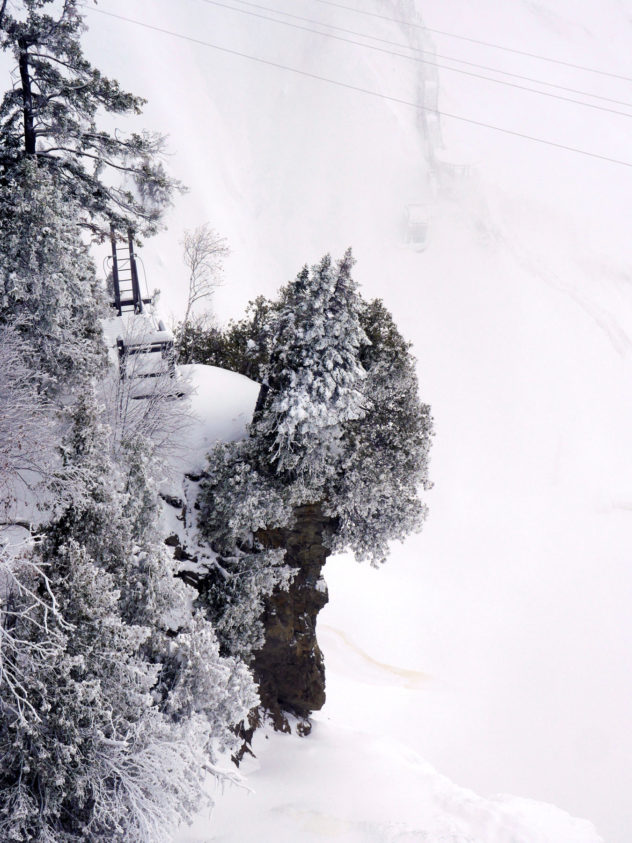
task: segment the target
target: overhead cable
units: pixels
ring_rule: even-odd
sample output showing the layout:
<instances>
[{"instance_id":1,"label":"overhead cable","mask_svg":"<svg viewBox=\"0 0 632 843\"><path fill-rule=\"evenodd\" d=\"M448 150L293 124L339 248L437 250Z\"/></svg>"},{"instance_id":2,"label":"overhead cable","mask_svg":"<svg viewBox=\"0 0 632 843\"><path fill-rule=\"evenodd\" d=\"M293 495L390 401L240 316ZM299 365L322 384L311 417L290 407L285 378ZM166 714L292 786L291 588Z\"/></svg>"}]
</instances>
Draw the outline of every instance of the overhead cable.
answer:
<instances>
[{"instance_id":1,"label":"overhead cable","mask_svg":"<svg viewBox=\"0 0 632 843\"><path fill-rule=\"evenodd\" d=\"M265 15L236 7L217 0L203 0L206 4L211 5L275 23L295 29L375 51L388 55L424 64L478 79L570 103L630 118L632 114L597 104L583 101L546 91L542 91L505 80L498 79L458 68L454 68L412 55L408 55L370 44L366 44L341 36L317 30L287 21L275 19Z\"/></svg>"},{"instance_id":2,"label":"overhead cable","mask_svg":"<svg viewBox=\"0 0 632 843\"><path fill-rule=\"evenodd\" d=\"M457 39L500 50L584 71L632 82L632 77L585 66L546 56L501 45L491 42L476 39L447 31L429 27L421 24L399 19L352 7L330 0L313 0L317 2L352 12L381 19Z\"/></svg>"},{"instance_id":3,"label":"overhead cable","mask_svg":"<svg viewBox=\"0 0 632 843\"><path fill-rule=\"evenodd\" d=\"M358 37L401 48L429 56L433 59L442 59L478 69L556 89L632 108L632 102L608 97L581 89L562 85L538 78L516 73L487 65L474 62L437 52L433 50L425 50L419 47L384 38L371 34L343 27L326 22L301 16L278 9L245 0L231 0L241 5L308 23ZM202 0L202 2L210 2L210 0Z\"/></svg>"},{"instance_id":4,"label":"overhead cable","mask_svg":"<svg viewBox=\"0 0 632 843\"><path fill-rule=\"evenodd\" d=\"M431 113L442 117L485 128L505 134L618 165L632 168L632 162L619 159L552 141L447 112L437 110L420 104L326 77L256 56L208 42L194 37L180 34L167 29L98 8L90 6L85 8L91 12L107 16L192 43L289 72L377 98Z\"/></svg>"}]
</instances>

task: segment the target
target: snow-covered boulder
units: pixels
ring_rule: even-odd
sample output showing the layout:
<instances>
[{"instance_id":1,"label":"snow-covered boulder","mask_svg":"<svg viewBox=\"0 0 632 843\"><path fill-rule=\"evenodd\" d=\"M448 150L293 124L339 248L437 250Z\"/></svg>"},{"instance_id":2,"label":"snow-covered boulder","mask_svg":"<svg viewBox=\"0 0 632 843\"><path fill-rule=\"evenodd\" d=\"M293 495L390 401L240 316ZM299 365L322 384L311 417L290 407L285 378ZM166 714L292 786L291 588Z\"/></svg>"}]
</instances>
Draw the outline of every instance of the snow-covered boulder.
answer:
<instances>
[{"instance_id":1,"label":"snow-covered boulder","mask_svg":"<svg viewBox=\"0 0 632 843\"><path fill-rule=\"evenodd\" d=\"M204 468L208 454L216 442L237 440L245 435L247 426L251 422L259 391L260 385L241 375L224 369L198 364L191 364L178 367L179 372L188 381L190 408L187 421L178 444L179 449L178 462L181 474L199 474Z\"/></svg>"}]
</instances>

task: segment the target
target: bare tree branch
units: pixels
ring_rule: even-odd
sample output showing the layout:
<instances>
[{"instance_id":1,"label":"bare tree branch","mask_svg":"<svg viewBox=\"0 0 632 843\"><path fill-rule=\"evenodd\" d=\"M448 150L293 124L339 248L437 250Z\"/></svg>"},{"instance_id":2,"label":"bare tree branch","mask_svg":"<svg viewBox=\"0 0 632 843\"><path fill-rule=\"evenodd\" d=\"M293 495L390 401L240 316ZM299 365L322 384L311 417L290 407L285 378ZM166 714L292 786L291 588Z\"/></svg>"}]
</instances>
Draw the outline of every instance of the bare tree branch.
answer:
<instances>
[{"instance_id":1,"label":"bare tree branch","mask_svg":"<svg viewBox=\"0 0 632 843\"><path fill-rule=\"evenodd\" d=\"M226 239L220 235L212 228L207 223L194 230L185 232L183 242L183 256L185 264L189 270L189 281L187 302L183 324L183 331L186 331L194 305L198 302L211 297L215 288L221 285L222 279L223 260L230 252Z\"/></svg>"}]
</instances>

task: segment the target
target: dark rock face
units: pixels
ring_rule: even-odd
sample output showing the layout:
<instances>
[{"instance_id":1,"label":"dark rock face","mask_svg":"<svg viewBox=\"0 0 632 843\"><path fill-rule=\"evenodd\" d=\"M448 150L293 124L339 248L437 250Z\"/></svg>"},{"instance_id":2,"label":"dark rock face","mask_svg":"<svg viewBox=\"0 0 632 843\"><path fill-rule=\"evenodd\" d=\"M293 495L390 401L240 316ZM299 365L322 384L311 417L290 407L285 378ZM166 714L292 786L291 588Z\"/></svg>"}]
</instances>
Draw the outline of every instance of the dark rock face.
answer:
<instances>
[{"instance_id":1,"label":"dark rock face","mask_svg":"<svg viewBox=\"0 0 632 843\"><path fill-rule=\"evenodd\" d=\"M311 728L307 718L311 712L321 709L325 702L325 672L323 656L316 639L316 621L318 613L328 601L327 587L321 573L330 551L322 544L325 532L332 521L323 515L320 503L296 507L294 526L260 531L255 536L265 547L286 549L285 562L296 571L288 590L275 592L268 598L262 618L266 639L263 648L254 654L252 669L259 688L261 706L251 712L247 722L240 724L236 731L245 742L235 760L239 760L247 752L255 730L268 715L275 728L282 731L291 730L285 713L291 713L300 719L296 729L299 734L308 734ZM176 561L197 561L196 557L189 554L182 538L174 533L165 539ZM184 567L178 574L188 585L201 589L204 575ZM186 509L180 500L166 500L171 505L182 504L182 520L186 525Z\"/></svg>"},{"instance_id":2,"label":"dark rock face","mask_svg":"<svg viewBox=\"0 0 632 843\"><path fill-rule=\"evenodd\" d=\"M325 677L324 660L316 639L316 616L328 600L327 588L321 574L329 552L323 545L323 534L330 521L323 514L320 504L309 504L297 508L295 524L290 528L261 531L256 536L266 547L282 548L286 550L285 562L297 571L288 591L275 592L268 600L263 617L266 641L262 649L255 654L253 665L255 678L259 684L262 707L269 712L276 728L285 730L289 728L283 712L289 712L304 718L325 704ZM309 729L306 723L299 728L305 733Z\"/></svg>"}]
</instances>

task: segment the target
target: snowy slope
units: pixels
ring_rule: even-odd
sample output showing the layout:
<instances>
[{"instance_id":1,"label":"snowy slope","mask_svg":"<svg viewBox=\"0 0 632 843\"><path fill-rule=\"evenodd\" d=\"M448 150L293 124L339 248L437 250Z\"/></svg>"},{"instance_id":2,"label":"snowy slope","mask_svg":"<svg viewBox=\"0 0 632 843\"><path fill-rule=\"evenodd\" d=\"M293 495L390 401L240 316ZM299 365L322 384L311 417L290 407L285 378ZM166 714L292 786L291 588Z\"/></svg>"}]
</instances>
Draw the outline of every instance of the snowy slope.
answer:
<instances>
[{"instance_id":1,"label":"snowy slope","mask_svg":"<svg viewBox=\"0 0 632 843\"><path fill-rule=\"evenodd\" d=\"M600 839L587 821L573 819L553 806L502 795L488 800L457 786L439 774L404 743L350 727L332 724L319 714L311 737L300 744L279 734L260 735L255 745L258 757L243 764L249 786L255 790L249 794L235 789L220 796L219 806L211 816L201 815L193 828L182 833L180 843L234 843L259 843L267 841L316 843L325 840L341 840L347 843L544 843L599 843ZM344 765L346 785L331 770Z\"/></svg>"},{"instance_id":2,"label":"snowy slope","mask_svg":"<svg viewBox=\"0 0 632 843\"><path fill-rule=\"evenodd\" d=\"M431 134L412 108L329 85L90 12L89 48L102 68L148 98L147 122L171 133L171 168L192 188L171 217L169 232L146 244L143 255L152 286L163 287L163 308L181 313L183 273L176 244L182 229L208 220L229 238L233 251L215 307L222 318L239 314L248 298L274 289L327 250L337 256L351 243L358 259L356 274L368 295L381 295L416 348L424 396L433 406L437 429L432 468L431 516L423 534L395 549L387 567L376 572L337 558L326 566L332 604L322 614L330 696L312 737L302 740L275 736L265 743L251 777L258 798L231 792L220 799L213 824L202 818L192 839L250 839L441 840L583 841L591 832L528 802L481 800L430 773L422 757L452 780L483 795L510 791L591 819L609 843L627 843L632 822L629 794L632 750L630 574L632 429L631 366L632 316L628 244L631 169L444 118ZM432 68L242 15L199 0L102 0L98 8L408 101L431 96ZM632 77L630 9L618 0L599 3L417 0L416 8L428 26ZM438 69L440 110L629 161L629 119ZM428 33L311 0L275 0L275 8L381 37L632 103L631 84ZM405 204L420 201L431 205L430 242L423 254L402 249L400 223ZM347 0L349 5L398 18L411 14L412 2ZM406 797L392 816L378 798L388 785ZM468 165L455 180L432 160Z\"/></svg>"}]
</instances>

